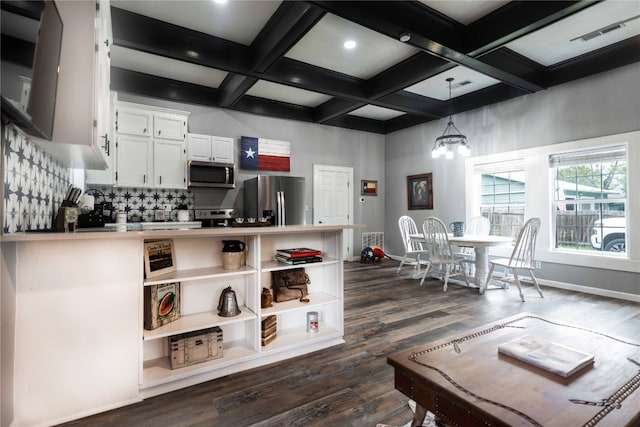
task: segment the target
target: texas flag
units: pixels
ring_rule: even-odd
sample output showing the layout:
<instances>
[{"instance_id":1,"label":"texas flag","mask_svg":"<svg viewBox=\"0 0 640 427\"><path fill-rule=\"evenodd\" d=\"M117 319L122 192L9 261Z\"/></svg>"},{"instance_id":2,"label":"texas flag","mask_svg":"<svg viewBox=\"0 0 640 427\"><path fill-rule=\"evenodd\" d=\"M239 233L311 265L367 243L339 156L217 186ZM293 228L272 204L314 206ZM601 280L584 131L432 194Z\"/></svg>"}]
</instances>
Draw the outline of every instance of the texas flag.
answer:
<instances>
[{"instance_id":1,"label":"texas flag","mask_svg":"<svg viewBox=\"0 0 640 427\"><path fill-rule=\"evenodd\" d=\"M290 171L290 143L286 141L273 140L261 138L241 136L241 168L251 170L286 171Z\"/></svg>"},{"instance_id":2,"label":"texas flag","mask_svg":"<svg viewBox=\"0 0 640 427\"><path fill-rule=\"evenodd\" d=\"M374 196L377 192L377 186L375 181L369 181L363 183L362 193L365 194L374 194Z\"/></svg>"}]
</instances>

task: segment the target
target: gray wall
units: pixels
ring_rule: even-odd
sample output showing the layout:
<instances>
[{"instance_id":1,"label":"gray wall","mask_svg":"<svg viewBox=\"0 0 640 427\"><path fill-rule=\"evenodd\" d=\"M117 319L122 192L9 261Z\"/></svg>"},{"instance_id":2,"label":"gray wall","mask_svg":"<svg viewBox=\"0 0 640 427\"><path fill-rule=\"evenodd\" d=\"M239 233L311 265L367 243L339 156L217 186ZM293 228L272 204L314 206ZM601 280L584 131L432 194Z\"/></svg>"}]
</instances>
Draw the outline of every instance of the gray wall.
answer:
<instances>
[{"instance_id":1,"label":"gray wall","mask_svg":"<svg viewBox=\"0 0 640 427\"><path fill-rule=\"evenodd\" d=\"M540 92L453 116L456 126L469 137L472 148L472 155L476 156L529 148L588 138L640 130L640 63L558 86ZM432 172L434 187L434 210L408 210L406 191L388 192L385 207L385 240L387 253L401 254L403 250L397 224L398 216L408 214L419 224L425 216L436 216L447 222L465 218L465 175L464 160L458 156L454 160L432 159L430 152L434 139L441 134L446 124L443 119L387 135L385 152L386 162L386 188L406 189L406 175ZM604 273L593 274L593 269L546 263L537 277L640 295L640 276L637 265L632 273L608 270ZM627 236L633 240L639 236ZM556 274L563 270L562 276Z\"/></svg>"},{"instance_id":2,"label":"gray wall","mask_svg":"<svg viewBox=\"0 0 640 427\"><path fill-rule=\"evenodd\" d=\"M189 119L189 132L236 138L236 161L239 167L239 138L244 135L290 141L291 145L291 171L286 175L306 177L307 195L307 203L310 209L307 215L307 223L312 224L312 172L314 164L321 164L354 168L354 223L366 224L365 230L355 230L353 246L355 255L359 255L359 251L362 231L384 231L385 171L384 155L385 145L385 136L376 134L321 125L259 116L227 110L178 103L119 93L118 100L175 109L191 112ZM195 204L243 208L242 184L233 190L196 190ZM378 197L367 197L365 203L359 203L360 193L360 179L377 180L380 186ZM238 169L238 180L243 181L256 175L257 173Z\"/></svg>"},{"instance_id":3,"label":"gray wall","mask_svg":"<svg viewBox=\"0 0 640 427\"><path fill-rule=\"evenodd\" d=\"M311 207L312 177L312 164L323 164L354 167L355 223L367 224L365 231L385 231L385 251L390 254L402 254L402 249L397 224L398 216L409 214L419 223L426 216L436 216L447 222L465 218L465 169L462 157L451 161L430 158L431 143L443 131L445 120L434 121L385 136L318 125L264 117L224 110L176 103L120 94L121 100L191 111L189 132L235 137L245 135L287 140L291 142L292 168L290 174L307 177L308 202ZM474 156L531 148L640 129L640 90L637 85L640 75L640 63L551 88L545 91L457 115L453 118L456 124L470 139ZM630 271L604 270L545 262L537 275L542 279L615 292L640 294L640 275L636 266ZM434 209L409 211L407 206L406 175L433 172L434 196ZM242 208L242 193L240 188L232 191L202 190L195 195L198 203ZM361 179L378 180L379 197L365 197L365 204L359 203L359 184ZM356 249L360 247L361 232L356 230L353 245ZM240 181L253 175L240 170ZM313 220L310 211L307 221Z\"/></svg>"}]
</instances>

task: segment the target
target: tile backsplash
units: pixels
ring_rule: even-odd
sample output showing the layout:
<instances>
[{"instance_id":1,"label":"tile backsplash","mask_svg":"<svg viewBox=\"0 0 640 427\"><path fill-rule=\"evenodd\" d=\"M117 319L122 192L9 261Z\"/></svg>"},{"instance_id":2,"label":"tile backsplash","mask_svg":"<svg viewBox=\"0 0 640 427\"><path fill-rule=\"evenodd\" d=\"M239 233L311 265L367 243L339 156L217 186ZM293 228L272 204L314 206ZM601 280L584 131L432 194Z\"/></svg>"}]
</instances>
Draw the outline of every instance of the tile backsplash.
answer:
<instances>
[{"instance_id":1,"label":"tile backsplash","mask_svg":"<svg viewBox=\"0 0 640 427\"><path fill-rule=\"evenodd\" d=\"M27 139L12 126L6 126L4 134L4 193L3 202L4 206L3 233L10 233L34 229L46 229L51 227L54 214L53 209L60 206L70 184L69 169L41 150Z\"/></svg>"},{"instance_id":2,"label":"tile backsplash","mask_svg":"<svg viewBox=\"0 0 640 427\"><path fill-rule=\"evenodd\" d=\"M4 207L3 230L4 234L36 229L48 229L52 227L54 212L60 206L71 183L70 170L39 148L11 126L6 126L4 134L4 192L3 203ZM186 204L192 219L194 204L194 192L184 189L117 188L108 186L87 186L85 193L93 194L96 202L112 202L115 209L122 205L127 213L127 221L154 221L155 211L169 204L172 208L171 216L166 220L177 221L177 206Z\"/></svg>"},{"instance_id":3,"label":"tile backsplash","mask_svg":"<svg viewBox=\"0 0 640 427\"><path fill-rule=\"evenodd\" d=\"M193 192L185 189L159 189L137 188L117 188L106 186L92 186L87 188L86 193L94 195L96 204L104 201L113 203L114 210L118 210L120 206L124 207L127 217L127 222L136 221L149 222L154 221L155 211L164 209L164 205L170 205L172 208L171 216L166 220L173 221L177 221L177 212L176 210L179 205L186 205L189 210L192 220L192 214L194 206L194 196Z\"/></svg>"}]
</instances>

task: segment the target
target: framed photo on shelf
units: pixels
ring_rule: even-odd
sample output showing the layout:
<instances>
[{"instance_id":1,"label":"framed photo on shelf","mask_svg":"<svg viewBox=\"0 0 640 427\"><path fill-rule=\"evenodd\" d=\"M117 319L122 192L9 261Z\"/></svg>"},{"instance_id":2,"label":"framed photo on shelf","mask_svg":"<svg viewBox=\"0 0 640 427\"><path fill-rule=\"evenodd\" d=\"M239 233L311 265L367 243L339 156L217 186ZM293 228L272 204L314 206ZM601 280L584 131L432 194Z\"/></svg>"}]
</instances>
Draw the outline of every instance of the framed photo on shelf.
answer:
<instances>
[{"instance_id":1,"label":"framed photo on shelf","mask_svg":"<svg viewBox=\"0 0 640 427\"><path fill-rule=\"evenodd\" d=\"M427 173L425 174L411 175L407 177L408 207L409 210L429 209L433 209L433 192L432 173Z\"/></svg>"},{"instance_id":2,"label":"framed photo on shelf","mask_svg":"<svg viewBox=\"0 0 640 427\"><path fill-rule=\"evenodd\" d=\"M371 180L361 180L361 195L372 196L377 196L377 181Z\"/></svg>"},{"instance_id":3,"label":"framed photo on shelf","mask_svg":"<svg viewBox=\"0 0 640 427\"><path fill-rule=\"evenodd\" d=\"M151 278L177 271L174 248L172 240L161 240L159 241L150 241L144 243L144 258L145 278Z\"/></svg>"}]
</instances>

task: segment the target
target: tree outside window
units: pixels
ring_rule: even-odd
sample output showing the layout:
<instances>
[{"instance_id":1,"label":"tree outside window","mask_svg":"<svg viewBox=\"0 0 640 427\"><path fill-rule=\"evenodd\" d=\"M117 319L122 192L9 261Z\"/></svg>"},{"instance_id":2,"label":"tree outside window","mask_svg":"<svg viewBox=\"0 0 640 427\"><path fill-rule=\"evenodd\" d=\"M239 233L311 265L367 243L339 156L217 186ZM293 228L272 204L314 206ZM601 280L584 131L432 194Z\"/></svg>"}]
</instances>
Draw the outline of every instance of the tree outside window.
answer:
<instances>
[{"instance_id":1,"label":"tree outside window","mask_svg":"<svg viewBox=\"0 0 640 427\"><path fill-rule=\"evenodd\" d=\"M626 252L625 217L627 198L627 163L625 146L616 146L550 155L549 162L554 174L555 247L559 249L586 251Z\"/></svg>"}]
</instances>

